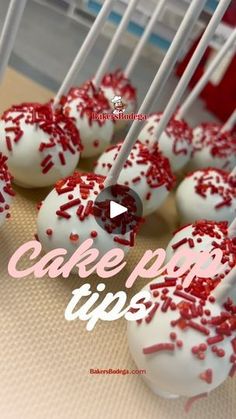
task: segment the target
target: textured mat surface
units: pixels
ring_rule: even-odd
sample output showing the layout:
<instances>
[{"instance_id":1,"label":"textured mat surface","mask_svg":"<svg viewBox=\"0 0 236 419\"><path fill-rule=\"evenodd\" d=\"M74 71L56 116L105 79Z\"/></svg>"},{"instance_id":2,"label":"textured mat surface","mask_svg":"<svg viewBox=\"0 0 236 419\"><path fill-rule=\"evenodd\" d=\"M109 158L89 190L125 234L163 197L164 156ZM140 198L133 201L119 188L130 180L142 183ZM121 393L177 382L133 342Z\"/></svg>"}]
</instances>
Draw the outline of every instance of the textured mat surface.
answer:
<instances>
[{"instance_id":1,"label":"textured mat surface","mask_svg":"<svg viewBox=\"0 0 236 419\"><path fill-rule=\"evenodd\" d=\"M90 368L111 369L134 369L135 367L130 357L126 339L126 324L124 320L108 323L99 323L93 332L86 332L84 323L79 321L68 323L64 318L64 311L73 290L84 282L75 276L65 280L44 278L36 280L32 277L21 280L12 279L7 273L7 265L10 257L18 246L32 239L35 232L36 212L36 203L47 195L47 190L34 191L16 188L17 195L12 210L12 217L0 231L0 294L1 298L0 309L0 419L112 419L124 418L147 419L181 419L185 417L183 406L184 400L168 401L153 395L138 375L89 375ZM165 246L177 222L173 197L171 197L159 213L149 217L140 234L137 245L129 255L127 271L119 277L107 281L107 291L117 291L123 289L127 273L141 257L145 250ZM207 399L197 402L188 416L189 419L234 419L236 410L236 380L228 380ZM9 71L0 94L1 111L14 101L33 100L43 101L50 97L50 93L13 72ZM139 281L129 292L129 298L133 295L144 285L145 281ZM94 276L88 281L95 286L100 280Z\"/></svg>"}]
</instances>

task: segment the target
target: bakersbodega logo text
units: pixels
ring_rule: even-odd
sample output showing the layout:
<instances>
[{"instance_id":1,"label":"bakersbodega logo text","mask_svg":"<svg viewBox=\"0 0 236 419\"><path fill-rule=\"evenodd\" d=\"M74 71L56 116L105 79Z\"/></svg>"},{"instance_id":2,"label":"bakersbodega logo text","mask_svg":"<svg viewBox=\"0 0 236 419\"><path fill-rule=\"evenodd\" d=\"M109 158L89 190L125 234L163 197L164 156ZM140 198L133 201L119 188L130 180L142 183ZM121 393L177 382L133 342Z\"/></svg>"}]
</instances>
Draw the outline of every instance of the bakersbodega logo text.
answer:
<instances>
[{"instance_id":1,"label":"bakersbodega logo text","mask_svg":"<svg viewBox=\"0 0 236 419\"><path fill-rule=\"evenodd\" d=\"M112 121L121 120L136 120L143 121L147 120L149 115L142 114L138 114L133 112L131 113L127 113L127 104L122 100L124 99L120 96L116 95L110 101L113 108L113 109L112 113L98 113L92 112L92 119L95 120L105 121L106 120L114 120Z\"/></svg>"},{"instance_id":2,"label":"bakersbodega logo text","mask_svg":"<svg viewBox=\"0 0 236 419\"><path fill-rule=\"evenodd\" d=\"M42 278L46 275L51 278L61 277L67 279L71 273L75 273L82 279L89 278L92 274L96 274L105 281L116 277L126 267L127 263L123 249L118 248L112 249L100 257L99 251L94 246L94 239L88 239L81 244L69 259L65 248L54 249L46 254L42 254L42 247L39 241L29 241L18 248L10 259L8 266L9 275L16 279L25 278L32 274L37 278ZM127 293L123 291L106 293L106 285L103 281L97 285L96 292L92 292L90 283L84 284L72 292L72 297L65 310L65 317L69 322L78 319L87 322L86 327L88 331L92 331L99 320L108 321L116 320L124 316L127 320L132 321L140 320L148 315L151 309L146 303L151 299L150 291L142 291L133 296L127 304ZM177 250L171 260L165 265L166 252L163 248L159 248L155 250L146 250L136 266L132 267L125 283L125 288L131 288L138 279L142 278L151 280L163 274L170 278L179 278L185 275L183 287L188 287L196 276L203 278L214 277L223 266L222 262L223 252L219 249L214 249L210 252L206 251L199 252L187 248ZM25 264L27 260L27 269L20 269Z\"/></svg>"}]
</instances>

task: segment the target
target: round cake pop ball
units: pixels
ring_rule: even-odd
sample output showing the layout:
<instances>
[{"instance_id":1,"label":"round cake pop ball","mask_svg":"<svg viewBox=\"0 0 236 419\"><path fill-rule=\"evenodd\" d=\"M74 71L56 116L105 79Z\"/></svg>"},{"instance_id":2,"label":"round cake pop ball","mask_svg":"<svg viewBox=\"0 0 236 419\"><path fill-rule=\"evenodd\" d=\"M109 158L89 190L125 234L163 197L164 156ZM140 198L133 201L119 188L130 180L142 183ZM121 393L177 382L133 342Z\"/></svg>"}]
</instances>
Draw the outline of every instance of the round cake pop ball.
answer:
<instances>
[{"instance_id":1,"label":"round cake pop ball","mask_svg":"<svg viewBox=\"0 0 236 419\"><path fill-rule=\"evenodd\" d=\"M181 281L175 286L175 280L162 276L157 278L142 289L151 293L150 302L145 304L151 311L145 319L136 322L128 321L128 339L130 351L138 369L146 369L146 374L142 376L147 384L155 394L168 398L172 398L180 396L194 397L209 393L225 381L228 375L232 376L236 366L236 337L235 326L236 318L235 311L236 307L229 300L222 307L210 296L207 301L199 296L194 296L182 288Z\"/></svg>"},{"instance_id":2,"label":"round cake pop ball","mask_svg":"<svg viewBox=\"0 0 236 419\"><path fill-rule=\"evenodd\" d=\"M79 131L83 148L82 153L82 158L89 158L101 154L110 143L114 132L114 124L112 120L101 118L101 115L112 111L111 110L109 103L101 89L96 89L91 81L78 88L76 87L71 88L67 96L61 99L61 103L64 114L68 116L74 120L76 126Z\"/></svg>"},{"instance_id":3,"label":"round cake pop ball","mask_svg":"<svg viewBox=\"0 0 236 419\"><path fill-rule=\"evenodd\" d=\"M203 123L195 128L193 131L193 150L191 159L189 165L190 170L195 170L208 167L213 167L227 170L231 170L235 167L236 163L236 141L230 132L220 133L221 125L216 123Z\"/></svg>"},{"instance_id":4,"label":"round cake pop ball","mask_svg":"<svg viewBox=\"0 0 236 419\"><path fill-rule=\"evenodd\" d=\"M220 249L223 253L222 263L224 266L219 266L219 272L214 278L214 280L210 279L203 279L196 289L201 290L201 296L204 292L203 285L208 292L212 291L222 278L222 275L226 275L236 264L236 242L235 238L230 238L228 232L228 222L219 222L204 220L199 220L192 224L185 226L174 233L173 237L169 243L166 250L166 262L170 261L176 251L180 251L184 249L189 249L197 252L206 251L210 251L214 249ZM232 297L235 302L236 300L236 291L232 291ZM195 279L191 284L195 285Z\"/></svg>"},{"instance_id":5,"label":"round cake pop ball","mask_svg":"<svg viewBox=\"0 0 236 419\"><path fill-rule=\"evenodd\" d=\"M218 246L223 248L223 244L225 240L228 236L228 222L219 222L207 220L199 220L191 224L189 224L179 229L174 233L172 238L169 243L166 250L166 260L170 261L176 251L185 248L192 249L195 251L199 252L203 250L209 250L214 248Z\"/></svg>"},{"instance_id":6,"label":"round cake pop ball","mask_svg":"<svg viewBox=\"0 0 236 419\"><path fill-rule=\"evenodd\" d=\"M136 142L121 172L118 180L119 184L128 186L138 194L143 204L143 215L146 216L157 210L162 204L175 184L175 179L171 171L168 159L161 154L156 146L152 153L147 147L139 142ZM102 154L95 165L95 173L105 176L107 176L121 148L122 143L120 143L111 147Z\"/></svg>"},{"instance_id":7,"label":"round cake pop ball","mask_svg":"<svg viewBox=\"0 0 236 419\"><path fill-rule=\"evenodd\" d=\"M81 146L79 133L71 120L59 111L53 112L51 105L47 104L43 105L35 103L22 103L24 104L13 106L5 111L0 120L0 151L4 153L8 158L8 166L10 171L14 178L14 182L26 188L50 186L63 176L69 175L75 168L79 159Z\"/></svg>"},{"instance_id":8,"label":"round cake pop ball","mask_svg":"<svg viewBox=\"0 0 236 419\"><path fill-rule=\"evenodd\" d=\"M72 256L79 244L90 238L94 238L94 246L100 251L100 257L113 248L122 248L126 253L134 244L135 229L125 233L121 236L116 234L117 228L122 221L118 216L115 220L111 220L109 216L109 201L107 206L98 209L94 203L99 193L104 187L103 185L105 178L94 174L86 174L82 175L76 172L71 176L59 181L40 206L37 222L37 231L38 237L43 247L46 252L56 248L63 248L67 250L68 258ZM107 232L96 222L94 214L96 209L96 216L101 218L105 222L106 220ZM127 212L127 217L132 216L133 211ZM126 221L125 215L122 220ZM97 211L100 211L98 215Z\"/></svg>"},{"instance_id":9,"label":"round cake pop ball","mask_svg":"<svg viewBox=\"0 0 236 419\"><path fill-rule=\"evenodd\" d=\"M0 227L2 226L5 220L6 219L10 217L10 215L9 211L12 198L15 194L12 188L11 184L12 178L8 171L7 163L7 157L3 156L1 152L0 154Z\"/></svg>"},{"instance_id":10,"label":"round cake pop ball","mask_svg":"<svg viewBox=\"0 0 236 419\"><path fill-rule=\"evenodd\" d=\"M210 168L196 171L186 176L179 186L176 193L176 201L177 207L181 220L185 223L190 223L200 218L219 221L233 221L236 215L236 193L235 180L226 172L219 169Z\"/></svg>"},{"instance_id":11,"label":"round cake pop ball","mask_svg":"<svg viewBox=\"0 0 236 419\"><path fill-rule=\"evenodd\" d=\"M178 120L173 117L169 123L167 127L158 140L159 149L169 160L172 168L174 172L175 172L183 168L188 162L190 158L192 151L192 131L186 122L182 120ZM155 132L158 125L161 117L161 113L155 113L149 117L140 134L139 135L139 140L143 143L150 147L152 147L157 140L155 136Z\"/></svg>"},{"instance_id":12,"label":"round cake pop ball","mask_svg":"<svg viewBox=\"0 0 236 419\"><path fill-rule=\"evenodd\" d=\"M115 103L112 101L116 97L120 97L123 104L123 109L120 111L124 110L126 115L135 112L137 105L137 94L136 90L132 85L129 79L125 77L124 73L120 70L113 71L115 72L105 74L101 82L101 87L107 99L110 103L112 108L116 109ZM129 121L124 119L122 119L115 121L115 130L121 129L125 127Z\"/></svg>"}]
</instances>

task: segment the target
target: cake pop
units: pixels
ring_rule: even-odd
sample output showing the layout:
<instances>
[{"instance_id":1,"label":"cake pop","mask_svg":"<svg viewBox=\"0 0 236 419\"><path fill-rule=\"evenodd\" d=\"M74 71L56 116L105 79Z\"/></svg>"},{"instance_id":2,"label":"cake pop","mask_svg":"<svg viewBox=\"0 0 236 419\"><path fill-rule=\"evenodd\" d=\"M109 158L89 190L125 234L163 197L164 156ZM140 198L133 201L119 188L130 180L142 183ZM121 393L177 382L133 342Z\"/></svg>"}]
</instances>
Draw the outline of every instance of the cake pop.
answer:
<instances>
[{"instance_id":1,"label":"cake pop","mask_svg":"<svg viewBox=\"0 0 236 419\"><path fill-rule=\"evenodd\" d=\"M145 319L134 322L128 322L128 341L131 354L138 368L146 370L146 374L142 376L146 383L155 394L168 398L175 398L181 396L186 396L191 398L206 395L223 383L228 376L233 376L236 370L236 307L230 299L226 297L224 302L216 300L214 296L207 293L205 299L196 291L194 296L182 286L183 276L177 281L162 275L146 285L143 290L150 292L150 302L146 303L150 309L149 313ZM198 277L195 283L198 284ZM222 285L220 283L216 289Z\"/></svg>"},{"instance_id":2,"label":"cake pop","mask_svg":"<svg viewBox=\"0 0 236 419\"><path fill-rule=\"evenodd\" d=\"M192 224L189 224L180 228L174 233L172 238L167 247L166 252L166 260L169 261L172 257L177 249L181 249L183 247L187 247L194 250L199 251L206 249L216 248L220 248L224 253L224 260L227 260L230 267L234 266L235 262L235 246L236 242L234 237L230 238L228 231L228 221L218 222L209 220L205 220L201 219L196 221Z\"/></svg>"},{"instance_id":3,"label":"cake pop","mask_svg":"<svg viewBox=\"0 0 236 419\"><path fill-rule=\"evenodd\" d=\"M198 170L188 175L184 179L180 184L176 193L176 202L178 211L182 222L186 223L190 223L200 218L218 221L227 221L231 222L235 217L236 213L236 187L235 176L230 176L229 173L223 170L212 168Z\"/></svg>"},{"instance_id":4,"label":"cake pop","mask_svg":"<svg viewBox=\"0 0 236 419\"><path fill-rule=\"evenodd\" d=\"M79 159L81 146L79 133L72 120L64 115L59 111L54 112L51 107L50 103L44 105L36 103L24 103L20 105L15 105L4 112L0 120L0 151L4 153L8 158L8 166L10 171L14 178L14 182L26 188L35 187L45 187L53 184L63 176L69 175L75 168Z\"/></svg>"},{"instance_id":5,"label":"cake pop","mask_svg":"<svg viewBox=\"0 0 236 419\"><path fill-rule=\"evenodd\" d=\"M151 153L146 146L139 142L136 142L132 149L130 154L119 176L118 183L129 186L131 188L138 194L143 204L143 215L146 216L155 211L160 207L173 187L175 182L175 178L172 173L168 159L161 154L156 145ZM112 146L101 155L95 165L95 173L105 176L107 176L121 148L122 143Z\"/></svg>"},{"instance_id":6,"label":"cake pop","mask_svg":"<svg viewBox=\"0 0 236 419\"><path fill-rule=\"evenodd\" d=\"M111 110L109 103L101 89L96 89L92 82L88 82L79 88L75 87L71 88L68 94L60 100L64 114L74 120L76 126L79 131L83 148L82 153L82 157L87 158L100 155L110 143L114 132L114 125L113 121L109 119L101 118L101 115L112 111Z\"/></svg>"},{"instance_id":7,"label":"cake pop","mask_svg":"<svg viewBox=\"0 0 236 419\"><path fill-rule=\"evenodd\" d=\"M198 290L203 290L200 292L205 292L202 288L203 284L208 291L211 291L219 281L221 279L221 275L226 273L236 265L236 242L234 234L230 235L230 228L226 221L220 222L205 220L199 220L194 223L187 225L181 228L174 233L173 237L169 243L166 250L166 262L170 261L176 251L185 248L200 252L206 250L220 249L223 253L222 263L226 265L219 268L219 272L214 279L204 280L198 283ZM232 289L232 297L236 302L236 292Z\"/></svg>"},{"instance_id":8,"label":"cake pop","mask_svg":"<svg viewBox=\"0 0 236 419\"><path fill-rule=\"evenodd\" d=\"M89 238L93 238L101 257L110 249L119 247L126 251L133 247L136 230L139 222L134 215L133 204L129 199L124 202L129 211L121 216L110 220L109 201L100 204L95 201L99 193L104 187L104 177L90 173L86 174L81 174L76 172L71 176L59 181L40 206L37 222L37 235L43 247L46 252L56 248L63 248L67 250L68 257L70 257L74 252L78 243L82 243ZM96 221L95 216L102 220L106 230L101 227ZM120 192L119 186L115 185L115 194L123 194L123 191ZM123 234L116 234L119 227ZM128 225L134 226L129 232Z\"/></svg>"},{"instance_id":9,"label":"cake pop","mask_svg":"<svg viewBox=\"0 0 236 419\"><path fill-rule=\"evenodd\" d=\"M201 168L212 167L228 170L230 170L236 166L236 139L230 131L226 132L221 132L222 125L215 123L202 123L193 130L193 149L191 159L188 166L189 170L196 170Z\"/></svg>"},{"instance_id":10,"label":"cake pop","mask_svg":"<svg viewBox=\"0 0 236 419\"><path fill-rule=\"evenodd\" d=\"M175 117L172 117L164 132L163 132L158 140L155 136L155 132L160 120L162 113L155 113L149 117L140 134L138 138L141 142L145 144L149 147L153 147L156 141L159 146L160 151L169 159L171 166L174 172L175 172L181 169L186 165L190 158L192 150L192 130L185 121L176 119Z\"/></svg>"},{"instance_id":11,"label":"cake pop","mask_svg":"<svg viewBox=\"0 0 236 419\"><path fill-rule=\"evenodd\" d=\"M5 219L10 217L10 214L9 210L12 199L12 198L15 194L12 188L11 184L12 178L8 171L7 162L7 157L3 156L3 155L0 151L0 227L2 226L5 220Z\"/></svg>"}]
</instances>

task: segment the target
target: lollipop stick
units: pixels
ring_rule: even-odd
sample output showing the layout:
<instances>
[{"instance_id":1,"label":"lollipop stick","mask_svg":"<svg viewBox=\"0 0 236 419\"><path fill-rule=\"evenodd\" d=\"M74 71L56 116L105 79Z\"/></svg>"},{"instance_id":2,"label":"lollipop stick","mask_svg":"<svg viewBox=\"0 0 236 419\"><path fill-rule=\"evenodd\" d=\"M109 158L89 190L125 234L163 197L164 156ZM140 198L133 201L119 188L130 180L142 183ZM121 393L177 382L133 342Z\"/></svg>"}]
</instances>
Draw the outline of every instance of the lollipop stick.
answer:
<instances>
[{"instance_id":1,"label":"lollipop stick","mask_svg":"<svg viewBox=\"0 0 236 419\"><path fill-rule=\"evenodd\" d=\"M155 138L158 139L165 129L174 113L180 101L182 96L188 85L201 59L204 54L209 43L217 27L227 8L231 1L232 0L221 0L206 29L186 69L175 90L165 110L155 131Z\"/></svg>"},{"instance_id":2,"label":"lollipop stick","mask_svg":"<svg viewBox=\"0 0 236 419\"><path fill-rule=\"evenodd\" d=\"M157 5L152 16L151 17L144 31L142 36L139 41L130 59L124 72L124 73L126 77L130 77L130 75L135 67L137 63L144 46L146 43L151 33L156 22L158 17L161 18L166 2L166 0L160 0Z\"/></svg>"},{"instance_id":3,"label":"lollipop stick","mask_svg":"<svg viewBox=\"0 0 236 419\"><path fill-rule=\"evenodd\" d=\"M227 298L231 296L233 288L235 288L236 284L236 267L234 267L223 279L220 283L214 290L212 294L215 298L217 302L217 303L222 304L227 300Z\"/></svg>"},{"instance_id":4,"label":"lollipop stick","mask_svg":"<svg viewBox=\"0 0 236 419\"><path fill-rule=\"evenodd\" d=\"M119 45L121 37L126 30L132 14L136 7L139 0L130 0L129 4L123 17L108 48L106 53L98 69L94 79L94 83L97 87L98 86L100 85L104 74L107 70L115 55L117 49Z\"/></svg>"},{"instance_id":5,"label":"lollipop stick","mask_svg":"<svg viewBox=\"0 0 236 419\"><path fill-rule=\"evenodd\" d=\"M208 82L211 76L217 68L220 63L227 53L232 47L234 45L235 50L236 32L236 28L231 34L226 43L222 46L220 50L207 69L199 81L195 86L191 92L181 106L177 114L178 119L183 119L189 109L193 103L197 98L204 88Z\"/></svg>"},{"instance_id":6,"label":"lollipop stick","mask_svg":"<svg viewBox=\"0 0 236 419\"><path fill-rule=\"evenodd\" d=\"M230 238L232 238L236 236L236 216L235 218L230 225L228 229L228 234Z\"/></svg>"},{"instance_id":7,"label":"lollipop stick","mask_svg":"<svg viewBox=\"0 0 236 419\"><path fill-rule=\"evenodd\" d=\"M163 88L178 58L181 51L181 47L184 41L191 31L203 8L207 0L193 0L176 34L172 43L165 56L141 106L139 110L139 114L146 114L149 110L154 100L158 99ZM142 124L136 120L133 123L126 137L119 153L105 181L106 187L116 183L119 177L120 171L121 171L126 160L127 159L140 131Z\"/></svg>"},{"instance_id":8,"label":"lollipop stick","mask_svg":"<svg viewBox=\"0 0 236 419\"><path fill-rule=\"evenodd\" d=\"M0 81L2 80L4 73L8 63L9 59L20 23L27 0L11 0L5 20L0 40Z\"/></svg>"},{"instance_id":9,"label":"lollipop stick","mask_svg":"<svg viewBox=\"0 0 236 419\"><path fill-rule=\"evenodd\" d=\"M226 132L231 131L233 127L236 122L236 108L231 115L223 126L220 131L222 133Z\"/></svg>"},{"instance_id":10,"label":"lollipop stick","mask_svg":"<svg viewBox=\"0 0 236 419\"><path fill-rule=\"evenodd\" d=\"M72 86L76 76L82 67L86 59L93 47L98 37L101 32L106 19L109 14L111 10L115 0L106 0L103 5L103 6L98 15L87 36L75 58L61 86L54 100L53 108L55 108L58 104L60 100L61 96L63 96L69 89Z\"/></svg>"},{"instance_id":11,"label":"lollipop stick","mask_svg":"<svg viewBox=\"0 0 236 419\"><path fill-rule=\"evenodd\" d=\"M229 176L229 177L233 178L232 177L236 176L236 167L234 167L234 168L231 172Z\"/></svg>"}]
</instances>

